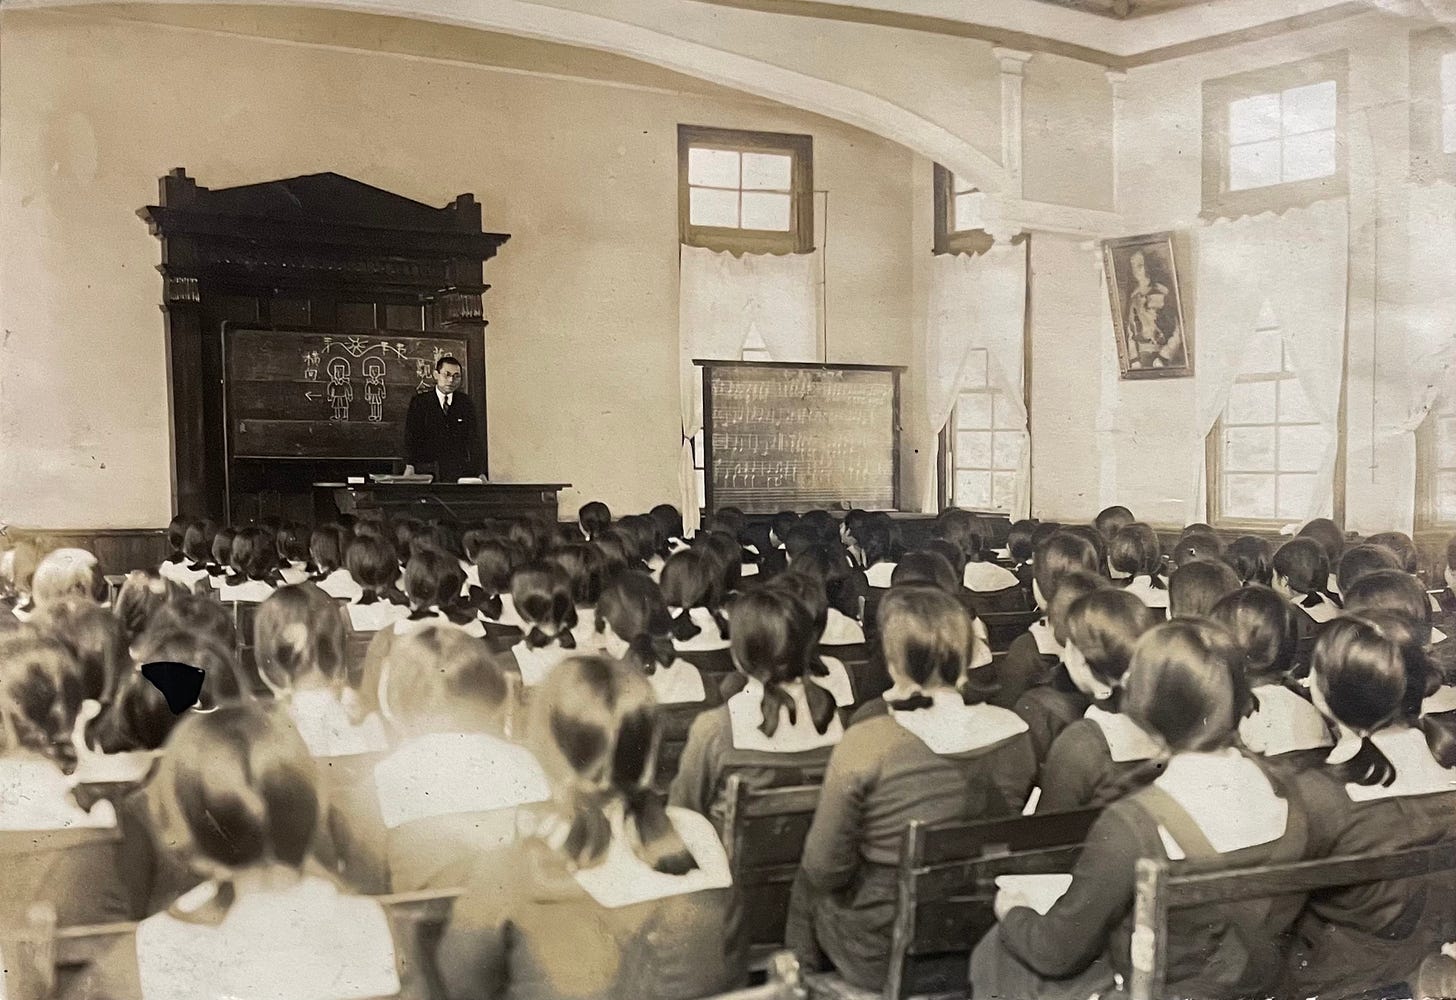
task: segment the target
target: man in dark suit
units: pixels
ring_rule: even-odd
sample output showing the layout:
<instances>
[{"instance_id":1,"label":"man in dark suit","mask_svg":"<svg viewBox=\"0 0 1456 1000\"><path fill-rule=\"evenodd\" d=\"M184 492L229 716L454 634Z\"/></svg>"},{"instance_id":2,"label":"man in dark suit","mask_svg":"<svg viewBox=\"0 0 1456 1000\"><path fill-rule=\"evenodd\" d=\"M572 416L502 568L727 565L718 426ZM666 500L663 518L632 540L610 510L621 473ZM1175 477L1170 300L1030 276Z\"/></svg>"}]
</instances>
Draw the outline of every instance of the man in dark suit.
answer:
<instances>
[{"instance_id":1,"label":"man in dark suit","mask_svg":"<svg viewBox=\"0 0 1456 1000\"><path fill-rule=\"evenodd\" d=\"M404 454L407 474L434 466L437 481L453 482L462 477L484 476L485 456L472 403L468 396L460 390L463 379L463 368L456 358L445 354L436 361L434 390L419 393L411 400L405 422Z\"/></svg>"}]
</instances>

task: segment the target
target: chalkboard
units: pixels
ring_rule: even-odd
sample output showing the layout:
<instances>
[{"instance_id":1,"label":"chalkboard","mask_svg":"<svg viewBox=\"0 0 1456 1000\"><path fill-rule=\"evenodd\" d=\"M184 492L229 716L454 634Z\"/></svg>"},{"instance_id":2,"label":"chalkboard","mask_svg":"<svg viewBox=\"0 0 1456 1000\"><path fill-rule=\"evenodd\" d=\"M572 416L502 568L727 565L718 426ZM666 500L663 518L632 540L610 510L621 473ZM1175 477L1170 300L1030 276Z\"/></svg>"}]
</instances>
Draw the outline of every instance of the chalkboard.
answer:
<instances>
[{"instance_id":1,"label":"chalkboard","mask_svg":"<svg viewBox=\"0 0 1456 1000\"><path fill-rule=\"evenodd\" d=\"M865 509L894 509L897 504L899 370L894 368L704 361L705 416L707 503L710 510L732 505L751 513L820 508L843 502Z\"/></svg>"},{"instance_id":2,"label":"chalkboard","mask_svg":"<svg viewBox=\"0 0 1456 1000\"><path fill-rule=\"evenodd\" d=\"M272 330L229 329L224 331L224 373L229 451L233 458L397 458L402 450L404 416L414 394L432 387L436 359L448 353L465 364L467 345L463 338L440 334L423 336L318 334Z\"/></svg>"}]
</instances>

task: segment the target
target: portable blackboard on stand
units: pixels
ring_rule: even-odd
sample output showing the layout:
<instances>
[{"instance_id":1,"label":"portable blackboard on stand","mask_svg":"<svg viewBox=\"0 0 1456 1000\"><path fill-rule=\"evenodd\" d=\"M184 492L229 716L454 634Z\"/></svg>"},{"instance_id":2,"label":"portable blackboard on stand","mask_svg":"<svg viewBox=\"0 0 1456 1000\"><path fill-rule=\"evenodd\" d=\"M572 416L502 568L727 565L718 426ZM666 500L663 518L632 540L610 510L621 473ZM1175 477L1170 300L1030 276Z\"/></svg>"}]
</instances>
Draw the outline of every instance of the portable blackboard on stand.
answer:
<instances>
[{"instance_id":1,"label":"portable blackboard on stand","mask_svg":"<svg viewBox=\"0 0 1456 1000\"><path fill-rule=\"evenodd\" d=\"M856 508L890 510L898 509L900 375L903 367L694 360L703 370L706 506L709 511L733 505L748 513L829 508L845 504Z\"/></svg>"}]
</instances>

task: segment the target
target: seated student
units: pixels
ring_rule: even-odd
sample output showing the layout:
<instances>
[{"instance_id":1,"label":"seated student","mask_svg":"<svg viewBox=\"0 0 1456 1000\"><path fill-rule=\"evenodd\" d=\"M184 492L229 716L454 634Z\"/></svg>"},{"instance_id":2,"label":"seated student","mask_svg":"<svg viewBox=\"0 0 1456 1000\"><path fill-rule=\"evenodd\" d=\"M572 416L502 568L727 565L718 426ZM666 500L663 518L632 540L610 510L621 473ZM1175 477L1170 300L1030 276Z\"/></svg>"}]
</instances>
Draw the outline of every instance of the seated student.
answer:
<instances>
[{"instance_id":1,"label":"seated student","mask_svg":"<svg viewBox=\"0 0 1456 1000\"><path fill-rule=\"evenodd\" d=\"M1237 654L1221 625L1182 619L1156 625L1138 641L1124 683L1121 711L1165 747L1167 756L1146 766L1154 781L1107 806L1091 829L1066 893L1042 916L1016 890L1000 890L993 905L1000 923L977 945L970 964L973 989L977 997L1084 997L1111 989L1117 977L1129 977L1135 866L1140 857L1183 861L1190 870L1220 870L1296 861L1306 857L1310 840L1306 815L1285 779L1236 750L1239 692L1233 667ZM1271 995L1283 961L1278 938L1294 923L1304 897L1289 893L1255 907L1240 903L1188 907L1168 913L1167 995L1205 997Z\"/></svg>"},{"instance_id":2,"label":"seated student","mask_svg":"<svg viewBox=\"0 0 1456 1000\"><path fill-rule=\"evenodd\" d=\"M1054 639L1062 650L1057 662L1043 679L1034 685L1017 701L1014 710L1027 724L1037 763L1041 765L1060 732L1084 715L1088 708L1090 690L1069 673L1067 642L1068 612L1081 598L1112 585L1103 576L1082 571L1074 571L1060 580L1046 617Z\"/></svg>"},{"instance_id":3,"label":"seated student","mask_svg":"<svg viewBox=\"0 0 1456 1000\"><path fill-rule=\"evenodd\" d=\"M745 687L722 706L701 714L693 721L670 793L670 803L721 820L721 798L728 773L734 771L759 788L822 770L831 749L844 736L833 693L815 677L815 626L810 609L781 589L763 588L743 596L734 604L731 655L736 668L749 677Z\"/></svg>"},{"instance_id":4,"label":"seated student","mask_svg":"<svg viewBox=\"0 0 1456 1000\"><path fill-rule=\"evenodd\" d=\"M278 567L278 558L274 539L264 528L249 527L238 531L232 542L229 565L231 571L219 589L219 599L225 602L260 603L273 593L276 587L284 583Z\"/></svg>"},{"instance_id":5,"label":"seated student","mask_svg":"<svg viewBox=\"0 0 1456 1000\"><path fill-rule=\"evenodd\" d=\"M165 561L158 569L159 575L189 591L209 577L213 543L218 528L211 520L189 521L184 530L179 559Z\"/></svg>"},{"instance_id":6,"label":"seated student","mask_svg":"<svg viewBox=\"0 0 1456 1000\"><path fill-rule=\"evenodd\" d=\"M314 571L309 578L328 596L337 600L352 601L362 596L362 588L353 578L345 565L350 539L348 531L337 524L325 524L312 531L309 542L309 552Z\"/></svg>"},{"instance_id":7,"label":"seated student","mask_svg":"<svg viewBox=\"0 0 1456 1000\"><path fill-rule=\"evenodd\" d=\"M1125 792L1127 779L1163 753L1160 743L1137 723L1120 711L1123 681L1139 639L1161 621L1157 613L1123 589L1094 590L1076 600L1063 612L1065 641L1064 666L1071 680L1089 701L1082 718L1066 726L1054 739L1041 770L1041 795L1036 812L1050 813L1104 804ZM1062 586L1053 607L1062 604L1066 590L1080 574L1073 574Z\"/></svg>"},{"instance_id":8,"label":"seated student","mask_svg":"<svg viewBox=\"0 0 1456 1000\"><path fill-rule=\"evenodd\" d=\"M238 531L230 526L221 526L214 536L211 548L212 557L208 567L208 585L213 590L220 590L231 571L231 558L232 548ZM199 591L204 586L200 580L194 589Z\"/></svg>"},{"instance_id":9,"label":"seated student","mask_svg":"<svg viewBox=\"0 0 1456 1000\"><path fill-rule=\"evenodd\" d=\"M1005 557L1011 564L1012 572L1016 575L1019 584L1029 599L1032 583L1032 563L1034 556L1034 548L1032 536L1037 524L1029 520L1022 520L1012 523L1008 532Z\"/></svg>"},{"instance_id":10,"label":"seated student","mask_svg":"<svg viewBox=\"0 0 1456 1000\"><path fill-rule=\"evenodd\" d=\"M1172 552L1172 563L1175 568L1197 560L1205 560L1222 561L1225 553L1225 547L1221 538L1210 529L1206 530L1201 527L1191 527L1184 529Z\"/></svg>"},{"instance_id":11,"label":"seated student","mask_svg":"<svg viewBox=\"0 0 1456 1000\"><path fill-rule=\"evenodd\" d=\"M745 562L744 550L736 535L711 527L698 532L693 541L693 547L707 553L717 568L717 593L721 605L725 606L732 601L743 587L745 566L754 566L754 571L750 576L757 576L756 564Z\"/></svg>"},{"instance_id":12,"label":"seated student","mask_svg":"<svg viewBox=\"0 0 1456 1000\"><path fill-rule=\"evenodd\" d=\"M996 692L990 703L1003 707L1013 707L1031 687L1046 680L1061 657L1062 651L1047 621L1043 618L1014 640L1006 654L995 666ZM1047 612L1061 580L1069 572L1080 571L1095 575L1101 574L1095 549L1085 538L1065 532L1054 531L1038 546L1034 559L1033 597L1038 607Z\"/></svg>"},{"instance_id":13,"label":"seated student","mask_svg":"<svg viewBox=\"0 0 1456 1000\"><path fill-rule=\"evenodd\" d=\"M829 690L834 697L836 706L842 709L848 709L880 691L858 692L843 662L835 656L824 653L822 638L827 621L828 607L826 595L817 580L805 574L792 573L784 575L767 584L799 601L809 610L813 622L814 652L810 667L810 675L816 682ZM734 694L747 681L745 676L736 672L728 678ZM883 686L888 686L889 682L886 677Z\"/></svg>"},{"instance_id":14,"label":"seated student","mask_svg":"<svg viewBox=\"0 0 1456 1000\"><path fill-rule=\"evenodd\" d=\"M347 549L346 562L349 575L360 588L360 596L351 599L343 610L352 632L375 632L389 628L410 614L409 600L395 585L398 569L393 546L379 538L360 534Z\"/></svg>"},{"instance_id":15,"label":"seated student","mask_svg":"<svg viewBox=\"0 0 1456 1000\"><path fill-rule=\"evenodd\" d=\"M793 571L813 578L823 589L828 605L825 628L819 645L826 647L862 646L867 638L862 620L862 598L856 585L856 578L844 550L831 544L820 543L811 546L795 556L792 566Z\"/></svg>"},{"instance_id":16,"label":"seated student","mask_svg":"<svg viewBox=\"0 0 1456 1000\"><path fill-rule=\"evenodd\" d=\"M1212 609L1223 597L1238 590L1241 585L1236 574L1226 563L1210 558L1199 558L1179 564L1169 577L1167 588L1169 617L1206 617Z\"/></svg>"},{"instance_id":17,"label":"seated student","mask_svg":"<svg viewBox=\"0 0 1456 1000\"><path fill-rule=\"evenodd\" d=\"M385 731L376 715L359 721L359 707L347 685L345 629L333 599L309 582L280 589L260 606L254 622L254 647L259 675L294 723L311 754L317 757L340 757L382 751L388 746Z\"/></svg>"},{"instance_id":18,"label":"seated student","mask_svg":"<svg viewBox=\"0 0 1456 1000\"><path fill-rule=\"evenodd\" d=\"M770 577L787 569L787 555L785 548L788 533L798 521L798 514L791 511L781 511L773 516L770 522L768 537L768 550L764 553L760 564L762 573Z\"/></svg>"},{"instance_id":19,"label":"seated student","mask_svg":"<svg viewBox=\"0 0 1456 1000\"><path fill-rule=\"evenodd\" d=\"M389 920L377 901L345 894L335 884L304 869L317 822L319 803L316 768L295 731L283 718L254 707L236 706L186 718L173 736L164 769L169 812L177 818L193 864L208 877L165 911L146 918L90 966L65 995L76 1000L159 1000L170 997L229 997L266 996L280 1000L347 1000L395 996L401 987Z\"/></svg>"},{"instance_id":20,"label":"seated student","mask_svg":"<svg viewBox=\"0 0 1456 1000\"><path fill-rule=\"evenodd\" d=\"M1330 518L1316 518L1305 524L1297 534L1295 538L1312 540L1318 544L1324 554L1329 571L1328 577L1322 589L1334 592L1337 582L1333 574L1343 554L1345 547L1344 532Z\"/></svg>"},{"instance_id":21,"label":"seated student","mask_svg":"<svg viewBox=\"0 0 1456 1000\"><path fill-rule=\"evenodd\" d=\"M604 585L604 561L599 549L588 542L575 542L555 548L546 557L547 562L560 568L567 578L577 622L571 631L577 648L582 654L600 651L600 634L596 629L596 606Z\"/></svg>"},{"instance_id":22,"label":"seated student","mask_svg":"<svg viewBox=\"0 0 1456 1000\"><path fill-rule=\"evenodd\" d=\"M1366 543L1351 547L1345 551L1341 558L1336 571L1337 592L1343 596L1360 578L1384 570L1399 570L1400 566L1394 553L1383 546Z\"/></svg>"},{"instance_id":23,"label":"seated student","mask_svg":"<svg viewBox=\"0 0 1456 1000\"><path fill-rule=\"evenodd\" d=\"M618 575L603 591L595 609L595 626L601 636L601 647L608 656L632 666L646 677L658 704L700 703L709 697L701 672L696 666L678 657L672 641L670 614L657 586L645 573L625 572Z\"/></svg>"},{"instance_id":24,"label":"seated student","mask_svg":"<svg viewBox=\"0 0 1456 1000\"><path fill-rule=\"evenodd\" d=\"M514 572L511 586L514 606L526 632L523 638L510 648L525 687L533 687L541 684L558 663L574 653L577 647L574 631L578 623L568 576L559 566L545 562L526 565Z\"/></svg>"},{"instance_id":25,"label":"seated student","mask_svg":"<svg viewBox=\"0 0 1456 1000\"><path fill-rule=\"evenodd\" d=\"M1416 700L1427 699L1420 714L1445 716L1456 711L1456 645L1442 632L1432 626L1432 614L1427 596L1416 578L1400 570L1383 570L1368 575L1353 583L1347 593L1346 612L1353 614L1366 614L1373 611L1391 611L1404 617L1421 637L1425 652L1434 669L1434 682L1429 691L1423 691ZM1456 725L1456 716L1447 720Z\"/></svg>"},{"instance_id":26,"label":"seated student","mask_svg":"<svg viewBox=\"0 0 1456 1000\"><path fill-rule=\"evenodd\" d=\"M727 857L709 822L691 811L668 807L651 791L656 722L649 686L633 670L601 657L574 657L565 661L533 698L531 731L552 787L551 801L533 812L525 836L507 848L482 854L467 878L436 955L446 994L455 1000L483 997L567 1000L610 997L681 1000L713 994L742 982L746 965Z\"/></svg>"},{"instance_id":27,"label":"seated student","mask_svg":"<svg viewBox=\"0 0 1456 1000\"><path fill-rule=\"evenodd\" d=\"M891 584L890 580L901 554L895 542L892 523L887 516L881 519L869 514L855 528L855 542L862 555L864 572L869 587L876 589L887 589Z\"/></svg>"},{"instance_id":28,"label":"seated student","mask_svg":"<svg viewBox=\"0 0 1456 1000\"><path fill-rule=\"evenodd\" d=\"M976 601L961 585L959 575L945 558L928 549L905 553L891 577L892 587L915 584L931 586L956 599L971 617L974 643L969 669L978 670L991 664L995 658L989 647L988 630L977 612ZM866 615L877 615L879 602L884 592L874 591L866 608ZM983 691L990 692L995 688L995 680L988 673L975 685ZM872 656L880 652L877 641Z\"/></svg>"},{"instance_id":29,"label":"seated student","mask_svg":"<svg viewBox=\"0 0 1456 1000\"><path fill-rule=\"evenodd\" d=\"M1259 537L1246 535L1234 539L1225 549L1224 558L1244 585L1253 584L1268 586L1272 585L1272 570L1273 548L1267 540Z\"/></svg>"},{"instance_id":30,"label":"seated student","mask_svg":"<svg viewBox=\"0 0 1456 1000\"><path fill-rule=\"evenodd\" d=\"M721 672L731 669L729 619L724 615L721 590L724 568L706 549L694 548L675 553L664 563L659 585L673 619L672 632L676 649L701 668Z\"/></svg>"},{"instance_id":31,"label":"seated student","mask_svg":"<svg viewBox=\"0 0 1456 1000\"><path fill-rule=\"evenodd\" d=\"M1017 586L1019 581L1015 573L986 558L986 536L980 520L969 512L953 508L944 512L938 522L939 537L954 544L962 554L960 562L964 564L961 571L962 585L969 591L980 593L998 592Z\"/></svg>"},{"instance_id":32,"label":"seated student","mask_svg":"<svg viewBox=\"0 0 1456 1000\"><path fill-rule=\"evenodd\" d=\"M1297 615L1290 603L1267 586L1249 586L1228 595L1215 606L1209 616L1227 629L1240 655L1241 669L1250 694L1238 731L1246 749L1300 767L1321 761L1334 742L1325 720L1294 679Z\"/></svg>"},{"instance_id":33,"label":"seated student","mask_svg":"<svg viewBox=\"0 0 1456 1000\"><path fill-rule=\"evenodd\" d=\"M184 552L184 542L188 528L195 523L193 519L179 514L171 519L166 530L166 537L168 545L168 556L157 566L157 572L164 577L170 578L169 574L174 570L185 566L187 558Z\"/></svg>"},{"instance_id":34,"label":"seated student","mask_svg":"<svg viewBox=\"0 0 1456 1000\"><path fill-rule=\"evenodd\" d=\"M1093 526L1108 544L1118 531L1127 526L1136 523L1136 518L1126 506L1115 505L1106 508L1099 512L1094 519Z\"/></svg>"},{"instance_id":35,"label":"seated student","mask_svg":"<svg viewBox=\"0 0 1456 1000\"><path fill-rule=\"evenodd\" d=\"M373 777L380 817L387 832L388 867L394 892L457 886L479 851L500 846L514 839L519 807L546 799L551 794L537 761L528 750L506 739L512 704L507 676L483 645L450 626L432 624L399 638L384 662L379 683L380 712L401 742L374 768Z\"/></svg>"},{"instance_id":36,"label":"seated student","mask_svg":"<svg viewBox=\"0 0 1456 1000\"><path fill-rule=\"evenodd\" d=\"M1330 566L1324 549L1312 537L1300 537L1287 542L1277 550L1271 565L1273 576L1273 588L1284 597L1292 601L1303 614L1301 622L1301 635L1312 634L1311 623L1321 624L1329 621L1339 613L1342 604L1329 588Z\"/></svg>"},{"instance_id":37,"label":"seated student","mask_svg":"<svg viewBox=\"0 0 1456 1000\"><path fill-rule=\"evenodd\" d=\"M967 669L966 650L971 646L970 619L955 598L925 586L896 587L882 602L880 632L894 686L886 699L890 713L854 725L833 752L792 893L787 941L805 963L818 966L821 950L847 982L865 989L880 988L886 974L896 895L896 864L906 822L914 820L933 824L1019 814L1032 786L1036 766L1024 722L1013 713L984 704L967 704L956 686Z\"/></svg>"},{"instance_id":38,"label":"seated student","mask_svg":"<svg viewBox=\"0 0 1456 1000\"><path fill-rule=\"evenodd\" d=\"M441 549L424 544L411 557L404 573L404 588L412 609L408 617L392 625L392 632L399 634L428 622L440 622L460 629L473 638L482 638L485 632L477 611L461 603L459 596L465 577L455 558Z\"/></svg>"},{"instance_id":39,"label":"seated student","mask_svg":"<svg viewBox=\"0 0 1456 1000\"><path fill-rule=\"evenodd\" d=\"M1146 524L1137 523L1121 528L1109 543L1108 558L1115 577L1119 574L1126 578L1125 588L1154 609L1166 610L1168 606L1167 584L1162 575L1162 556L1160 544L1154 530Z\"/></svg>"},{"instance_id":40,"label":"seated student","mask_svg":"<svg viewBox=\"0 0 1456 1000\"><path fill-rule=\"evenodd\" d=\"M578 514L578 525L582 539L589 541L593 541L601 534L609 529L612 524L612 513L605 503L598 501L589 501L580 508Z\"/></svg>"},{"instance_id":41,"label":"seated student","mask_svg":"<svg viewBox=\"0 0 1456 1000\"><path fill-rule=\"evenodd\" d=\"M479 612L487 637L502 638L519 636L521 632L519 619L510 590L513 571L519 563L520 553L510 542L500 539L485 539L472 546L471 554L474 583L467 585L466 601Z\"/></svg>"},{"instance_id":42,"label":"seated student","mask_svg":"<svg viewBox=\"0 0 1456 1000\"><path fill-rule=\"evenodd\" d=\"M1332 855L1384 854L1452 839L1451 817L1456 810L1456 754L1440 729L1425 730L1406 708L1407 670L1402 654L1400 630L1407 627L1398 616L1371 614L1370 618L1339 617L1322 632L1312 654L1310 679L1315 702L1339 727L1340 739L1324 768L1305 772L1300 780L1311 803L1321 802L1310 818L1322 853ZM1451 902L1456 899L1456 876L1444 872L1431 876L1314 892L1297 927L1296 944L1290 955L1287 995L1309 996L1341 991L1341 995L1400 981L1450 937Z\"/></svg>"},{"instance_id":43,"label":"seated student","mask_svg":"<svg viewBox=\"0 0 1456 1000\"><path fill-rule=\"evenodd\" d=\"M48 903L56 909L60 925L95 923L121 919L127 910L119 876L114 832L117 820L111 803L102 800L85 809L78 803L64 769L71 765L68 740L83 691L79 667L61 644L22 629L0 637L0 868L5 874L5 888L0 893L0 921L13 926L24 922L30 904Z\"/></svg>"},{"instance_id":44,"label":"seated student","mask_svg":"<svg viewBox=\"0 0 1456 1000\"><path fill-rule=\"evenodd\" d=\"M279 561L279 573L285 585L303 582L309 578L311 571L308 565L310 536L302 524L290 521L283 524L278 530L275 537L275 545Z\"/></svg>"},{"instance_id":45,"label":"seated student","mask_svg":"<svg viewBox=\"0 0 1456 1000\"><path fill-rule=\"evenodd\" d=\"M124 643L128 646L135 642L150 625L163 606L181 599L187 592L175 582L160 575L141 570L135 570L127 574L117 592L112 611L123 630Z\"/></svg>"},{"instance_id":46,"label":"seated student","mask_svg":"<svg viewBox=\"0 0 1456 1000\"><path fill-rule=\"evenodd\" d=\"M76 548L61 548L49 552L36 566L30 592L34 611L38 613L48 606L70 600L78 600L99 604L106 600L107 588L96 557L87 550Z\"/></svg>"},{"instance_id":47,"label":"seated student","mask_svg":"<svg viewBox=\"0 0 1456 1000\"><path fill-rule=\"evenodd\" d=\"M81 700L72 734L72 741L80 752L84 727L99 714L103 707L113 701L123 677L134 669L128 654L128 636L118 618L106 610L88 601L68 600L50 606L31 620L30 625L40 637L60 644L76 663L81 686Z\"/></svg>"},{"instance_id":48,"label":"seated student","mask_svg":"<svg viewBox=\"0 0 1456 1000\"><path fill-rule=\"evenodd\" d=\"M1408 574L1415 575L1419 569L1419 552L1410 536L1398 531L1388 531L1374 534L1367 539L1367 544L1382 548L1391 553L1396 559L1397 567Z\"/></svg>"},{"instance_id":49,"label":"seated student","mask_svg":"<svg viewBox=\"0 0 1456 1000\"><path fill-rule=\"evenodd\" d=\"M654 523L655 530L662 538L663 547L660 554L664 560L672 553L687 547L682 514L672 504L657 504L647 513Z\"/></svg>"}]
</instances>

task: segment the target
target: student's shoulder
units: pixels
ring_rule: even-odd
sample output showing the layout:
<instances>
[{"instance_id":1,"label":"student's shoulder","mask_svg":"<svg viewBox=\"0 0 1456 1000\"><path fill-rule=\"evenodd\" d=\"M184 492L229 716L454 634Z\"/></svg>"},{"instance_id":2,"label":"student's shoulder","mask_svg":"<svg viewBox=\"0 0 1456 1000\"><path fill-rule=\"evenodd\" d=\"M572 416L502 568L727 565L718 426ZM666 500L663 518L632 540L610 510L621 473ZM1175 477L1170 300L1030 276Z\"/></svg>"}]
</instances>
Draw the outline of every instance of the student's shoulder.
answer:
<instances>
[{"instance_id":1,"label":"student's shoulder","mask_svg":"<svg viewBox=\"0 0 1456 1000\"><path fill-rule=\"evenodd\" d=\"M1067 725L1056 737L1051 746L1049 758L1054 755L1059 762L1068 764L1085 763L1093 755L1105 756L1109 753L1107 742L1100 728L1089 719L1080 718Z\"/></svg>"}]
</instances>

